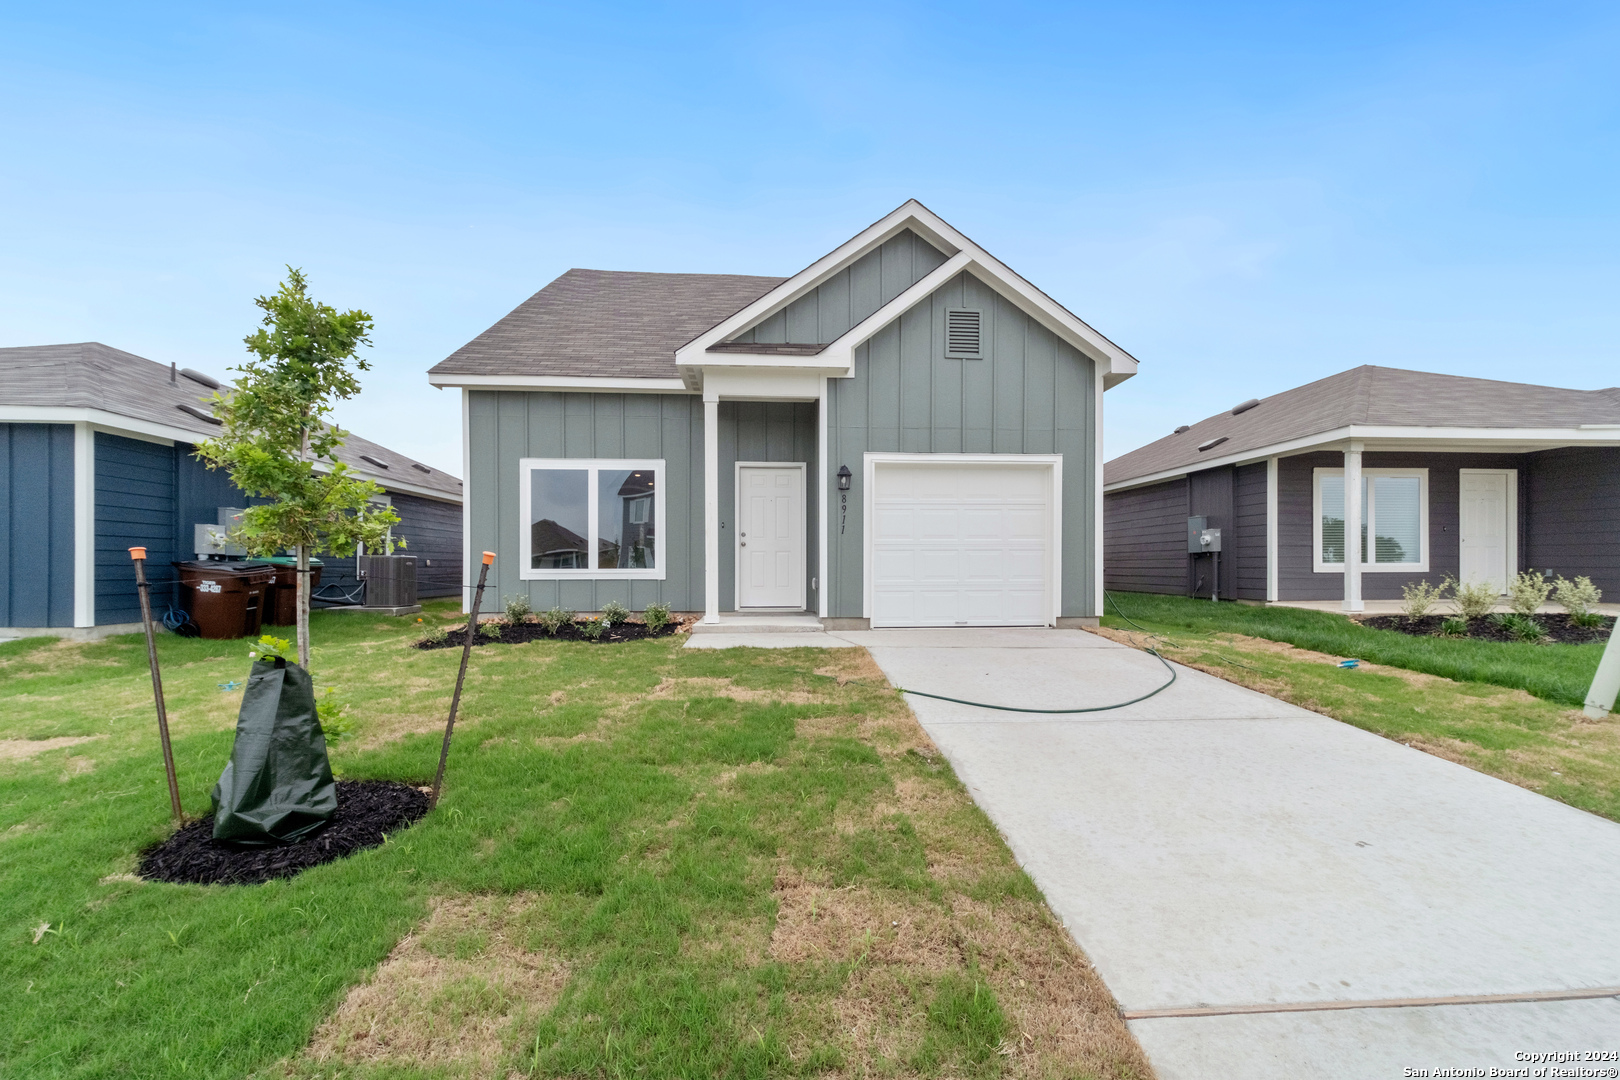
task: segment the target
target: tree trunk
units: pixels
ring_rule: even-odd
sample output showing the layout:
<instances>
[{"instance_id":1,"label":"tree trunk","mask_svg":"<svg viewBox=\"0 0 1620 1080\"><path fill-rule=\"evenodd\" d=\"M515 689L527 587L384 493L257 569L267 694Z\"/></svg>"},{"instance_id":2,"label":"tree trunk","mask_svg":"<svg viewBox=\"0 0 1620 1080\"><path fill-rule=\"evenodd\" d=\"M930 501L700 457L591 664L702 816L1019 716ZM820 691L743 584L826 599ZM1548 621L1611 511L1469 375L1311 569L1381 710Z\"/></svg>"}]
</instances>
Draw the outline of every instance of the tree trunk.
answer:
<instances>
[{"instance_id":1,"label":"tree trunk","mask_svg":"<svg viewBox=\"0 0 1620 1080\"><path fill-rule=\"evenodd\" d=\"M299 663L308 672L310 664L309 621L310 605L309 546L300 544L297 548L297 599L296 632Z\"/></svg>"}]
</instances>

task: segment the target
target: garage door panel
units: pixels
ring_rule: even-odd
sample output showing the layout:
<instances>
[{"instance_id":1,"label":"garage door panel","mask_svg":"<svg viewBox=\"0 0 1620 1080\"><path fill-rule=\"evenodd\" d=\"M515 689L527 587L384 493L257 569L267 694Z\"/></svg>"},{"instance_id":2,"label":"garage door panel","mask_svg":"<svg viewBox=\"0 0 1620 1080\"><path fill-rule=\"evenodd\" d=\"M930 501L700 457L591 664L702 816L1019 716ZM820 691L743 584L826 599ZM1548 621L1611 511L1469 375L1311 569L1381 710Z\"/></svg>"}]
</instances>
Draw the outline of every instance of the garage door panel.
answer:
<instances>
[{"instance_id":1,"label":"garage door panel","mask_svg":"<svg viewBox=\"0 0 1620 1080\"><path fill-rule=\"evenodd\" d=\"M1052 507L1051 470L1044 466L878 463L873 474L872 588L874 625L1040 625L1049 621Z\"/></svg>"}]
</instances>

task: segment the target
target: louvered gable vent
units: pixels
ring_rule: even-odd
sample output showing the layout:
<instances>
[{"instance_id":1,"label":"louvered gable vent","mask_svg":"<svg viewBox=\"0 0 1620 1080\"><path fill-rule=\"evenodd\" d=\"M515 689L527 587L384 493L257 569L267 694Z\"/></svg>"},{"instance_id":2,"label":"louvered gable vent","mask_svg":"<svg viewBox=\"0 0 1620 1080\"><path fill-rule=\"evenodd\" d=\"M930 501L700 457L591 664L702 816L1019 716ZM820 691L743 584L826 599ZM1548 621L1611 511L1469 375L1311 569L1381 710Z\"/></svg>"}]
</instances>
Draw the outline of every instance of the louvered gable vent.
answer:
<instances>
[{"instance_id":1,"label":"louvered gable vent","mask_svg":"<svg viewBox=\"0 0 1620 1080\"><path fill-rule=\"evenodd\" d=\"M946 356L959 358L982 358L982 312L968 309L948 309L946 313Z\"/></svg>"}]
</instances>

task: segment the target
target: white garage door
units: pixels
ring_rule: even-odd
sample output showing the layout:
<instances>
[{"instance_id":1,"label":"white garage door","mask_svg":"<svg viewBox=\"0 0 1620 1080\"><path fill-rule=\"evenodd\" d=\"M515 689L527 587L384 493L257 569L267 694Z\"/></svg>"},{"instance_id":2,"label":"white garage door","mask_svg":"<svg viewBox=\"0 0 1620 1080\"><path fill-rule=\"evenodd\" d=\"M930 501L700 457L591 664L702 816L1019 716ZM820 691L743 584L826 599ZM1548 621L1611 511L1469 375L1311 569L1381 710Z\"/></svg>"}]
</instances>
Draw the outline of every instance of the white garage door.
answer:
<instances>
[{"instance_id":1,"label":"white garage door","mask_svg":"<svg viewBox=\"0 0 1620 1080\"><path fill-rule=\"evenodd\" d=\"M871 619L873 627L1044 625L1052 620L1053 471L1051 465L876 463L873 476L872 567Z\"/></svg>"}]
</instances>

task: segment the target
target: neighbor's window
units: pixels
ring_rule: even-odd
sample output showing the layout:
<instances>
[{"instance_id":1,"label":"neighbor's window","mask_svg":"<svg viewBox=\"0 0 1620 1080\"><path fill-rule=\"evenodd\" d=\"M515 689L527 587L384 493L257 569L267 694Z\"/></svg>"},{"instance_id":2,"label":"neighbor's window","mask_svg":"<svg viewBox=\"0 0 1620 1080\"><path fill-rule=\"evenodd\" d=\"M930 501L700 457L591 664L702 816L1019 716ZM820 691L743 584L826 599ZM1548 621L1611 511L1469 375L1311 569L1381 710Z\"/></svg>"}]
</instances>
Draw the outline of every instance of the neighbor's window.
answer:
<instances>
[{"instance_id":1,"label":"neighbor's window","mask_svg":"<svg viewBox=\"0 0 1620 1080\"><path fill-rule=\"evenodd\" d=\"M662 535L664 461L658 460L563 459L523 459L520 463L523 532L522 573L525 578L580 577L664 577Z\"/></svg>"},{"instance_id":2,"label":"neighbor's window","mask_svg":"<svg viewBox=\"0 0 1620 1080\"><path fill-rule=\"evenodd\" d=\"M1362 564L1367 571L1428 571L1427 491L1429 471L1425 469L1389 470L1363 469L1361 497L1362 512ZM1345 520L1345 483L1342 469L1315 469L1314 474L1315 535L1315 571L1342 573L1346 549Z\"/></svg>"}]
</instances>

